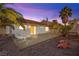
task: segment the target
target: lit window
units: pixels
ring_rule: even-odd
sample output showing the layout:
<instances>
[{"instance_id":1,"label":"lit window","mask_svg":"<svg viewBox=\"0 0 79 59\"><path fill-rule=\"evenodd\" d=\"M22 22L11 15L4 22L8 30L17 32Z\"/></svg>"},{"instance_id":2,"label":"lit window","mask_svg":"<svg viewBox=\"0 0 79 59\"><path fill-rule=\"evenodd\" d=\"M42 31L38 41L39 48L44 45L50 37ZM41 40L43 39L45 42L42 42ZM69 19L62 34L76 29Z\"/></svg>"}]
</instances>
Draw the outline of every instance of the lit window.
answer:
<instances>
[{"instance_id":1,"label":"lit window","mask_svg":"<svg viewBox=\"0 0 79 59\"><path fill-rule=\"evenodd\" d=\"M20 25L19 29L23 30L23 29Z\"/></svg>"},{"instance_id":2,"label":"lit window","mask_svg":"<svg viewBox=\"0 0 79 59\"><path fill-rule=\"evenodd\" d=\"M45 27L45 31L49 31L49 27Z\"/></svg>"}]
</instances>

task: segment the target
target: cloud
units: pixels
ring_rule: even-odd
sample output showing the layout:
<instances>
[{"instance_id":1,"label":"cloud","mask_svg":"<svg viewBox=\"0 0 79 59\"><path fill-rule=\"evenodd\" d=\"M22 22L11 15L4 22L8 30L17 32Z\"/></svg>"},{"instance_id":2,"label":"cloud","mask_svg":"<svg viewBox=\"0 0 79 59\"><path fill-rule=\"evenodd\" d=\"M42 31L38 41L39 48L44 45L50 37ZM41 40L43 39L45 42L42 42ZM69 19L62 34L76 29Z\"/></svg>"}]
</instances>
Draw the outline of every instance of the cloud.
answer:
<instances>
[{"instance_id":1,"label":"cloud","mask_svg":"<svg viewBox=\"0 0 79 59\"><path fill-rule=\"evenodd\" d=\"M44 18L47 17L50 19L48 20L59 20L57 21L61 23L61 21L59 17L55 17L58 16L57 13L57 11L55 10L48 10L35 8L27 6L26 6L23 4L15 4L13 5L8 5L8 6L13 8L18 11L24 15L24 18L33 20L40 21ZM26 5L27 5L27 4L26 3Z\"/></svg>"},{"instance_id":2,"label":"cloud","mask_svg":"<svg viewBox=\"0 0 79 59\"><path fill-rule=\"evenodd\" d=\"M27 14L38 15L43 16L48 15L46 16L51 15L55 14L55 11L51 10L47 10L34 8L25 6L21 4L16 4L16 7L20 9ZM27 4L26 3L26 5L27 5Z\"/></svg>"}]
</instances>

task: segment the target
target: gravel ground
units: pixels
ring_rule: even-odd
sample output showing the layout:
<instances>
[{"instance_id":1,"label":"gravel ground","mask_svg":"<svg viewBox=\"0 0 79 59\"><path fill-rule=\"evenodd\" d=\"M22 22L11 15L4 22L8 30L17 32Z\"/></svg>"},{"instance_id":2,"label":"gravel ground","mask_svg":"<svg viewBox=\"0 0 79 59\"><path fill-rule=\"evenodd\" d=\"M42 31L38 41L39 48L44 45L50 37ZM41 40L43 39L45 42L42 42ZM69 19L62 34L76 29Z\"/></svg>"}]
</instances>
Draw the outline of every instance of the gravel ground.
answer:
<instances>
[{"instance_id":1,"label":"gravel ground","mask_svg":"<svg viewBox=\"0 0 79 59\"><path fill-rule=\"evenodd\" d=\"M62 39L60 38L62 37L58 37L56 38L52 38L43 42L39 43L29 47L19 50L16 46L12 40L8 40L8 41L5 45L4 43L4 47L2 51L0 51L0 55L7 56L78 56L79 54L79 45L77 40L75 39L70 39L69 41L71 45L71 48L67 49L61 49L56 47L57 42Z\"/></svg>"}]
</instances>

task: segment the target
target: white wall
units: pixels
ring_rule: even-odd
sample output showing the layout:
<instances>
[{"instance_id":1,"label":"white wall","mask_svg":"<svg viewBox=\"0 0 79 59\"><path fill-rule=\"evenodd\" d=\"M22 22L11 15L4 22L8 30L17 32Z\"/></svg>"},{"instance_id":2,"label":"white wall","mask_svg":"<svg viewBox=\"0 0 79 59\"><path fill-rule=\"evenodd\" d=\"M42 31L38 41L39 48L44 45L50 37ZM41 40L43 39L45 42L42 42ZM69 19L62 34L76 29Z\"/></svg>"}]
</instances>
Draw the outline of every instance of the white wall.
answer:
<instances>
[{"instance_id":1,"label":"white wall","mask_svg":"<svg viewBox=\"0 0 79 59\"><path fill-rule=\"evenodd\" d=\"M13 35L14 33L15 37L20 39L30 37L31 36L30 33L29 26L25 25L26 26L26 30L25 31L21 29L19 29L19 28L15 26L15 30L13 30Z\"/></svg>"},{"instance_id":2,"label":"white wall","mask_svg":"<svg viewBox=\"0 0 79 59\"><path fill-rule=\"evenodd\" d=\"M12 31L12 32L15 36L15 37L20 39L24 38L31 37L32 33L31 35L30 29L30 25L24 25L26 26L26 30L24 32L22 29L15 26L15 30ZM33 35L36 34L41 34L49 32L46 30L50 30L46 27L44 26L34 26L35 31Z\"/></svg>"}]
</instances>

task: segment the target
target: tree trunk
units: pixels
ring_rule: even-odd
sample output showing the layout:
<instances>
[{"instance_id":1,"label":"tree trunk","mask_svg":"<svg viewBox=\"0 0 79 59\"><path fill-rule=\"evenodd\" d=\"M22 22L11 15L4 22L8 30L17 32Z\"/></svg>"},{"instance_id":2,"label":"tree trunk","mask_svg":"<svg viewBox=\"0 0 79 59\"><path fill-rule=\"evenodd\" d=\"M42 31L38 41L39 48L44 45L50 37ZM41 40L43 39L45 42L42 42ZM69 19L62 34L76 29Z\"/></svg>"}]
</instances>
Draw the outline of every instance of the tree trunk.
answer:
<instances>
[{"instance_id":1,"label":"tree trunk","mask_svg":"<svg viewBox=\"0 0 79 59\"><path fill-rule=\"evenodd\" d=\"M67 34L66 23L64 25L65 29L64 27L64 32L63 36L66 37Z\"/></svg>"}]
</instances>

